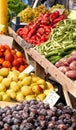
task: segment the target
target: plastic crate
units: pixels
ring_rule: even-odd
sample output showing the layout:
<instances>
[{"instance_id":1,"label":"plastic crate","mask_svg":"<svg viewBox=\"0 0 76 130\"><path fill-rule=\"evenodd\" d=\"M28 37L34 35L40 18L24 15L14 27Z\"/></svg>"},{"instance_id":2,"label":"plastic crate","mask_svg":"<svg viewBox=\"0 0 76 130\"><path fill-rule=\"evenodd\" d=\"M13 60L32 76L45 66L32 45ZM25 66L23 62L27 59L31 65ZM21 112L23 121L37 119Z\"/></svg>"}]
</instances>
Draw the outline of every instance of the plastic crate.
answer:
<instances>
[{"instance_id":1,"label":"plastic crate","mask_svg":"<svg viewBox=\"0 0 76 130\"><path fill-rule=\"evenodd\" d=\"M20 23L20 17L18 16L16 16L16 21L12 20L12 19L14 15L14 13L12 13L11 16L10 22L10 26L15 32L20 28L22 28L28 24L22 23Z\"/></svg>"}]
</instances>

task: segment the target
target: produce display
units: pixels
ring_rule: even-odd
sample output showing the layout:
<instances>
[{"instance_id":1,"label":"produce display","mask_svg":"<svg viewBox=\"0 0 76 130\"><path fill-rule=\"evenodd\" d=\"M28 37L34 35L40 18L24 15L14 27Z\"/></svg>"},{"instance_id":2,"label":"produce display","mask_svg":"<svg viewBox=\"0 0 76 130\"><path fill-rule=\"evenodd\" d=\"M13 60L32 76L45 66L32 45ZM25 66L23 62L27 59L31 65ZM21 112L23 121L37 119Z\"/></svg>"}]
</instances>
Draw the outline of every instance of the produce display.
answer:
<instances>
[{"instance_id":1,"label":"produce display","mask_svg":"<svg viewBox=\"0 0 76 130\"><path fill-rule=\"evenodd\" d=\"M54 106L51 110L48 104L45 104L41 101L34 100L26 101L26 100L24 101L19 104L15 105L12 107L8 107L8 106L4 108L0 108L0 120L1 118L0 125L0 130L76 130L76 110L72 109L68 106L65 106L61 103L57 104L55 108Z\"/></svg>"},{"instance_id":2,"label":"produce display","mask_svg":"<svg viewBox=\"0 0 76 130\"><path fill-rule=\"evenodd\" d=\"M60 70L67 76L72 79L76 79L76 51L73 51L67 58L65 57L61 59L57 62L56 62L55 66Z\"/></svg>"},{"instance_id":3,"label":"produce display","mask_svg":"<svg viewBox=\"0 0 76 130\"><path fill-rule=\"evenodd\" d=\"M34 8L29 7L29 6L25 9L21 11L18 15L20 18L20 22L27 23L32 21L39 16L40 13L44 13L48 12L48 11L44 5L40 5Z\"/></svg>"},{"instance_id":4,"label":"produce display","mask_svg":"<svg viewBox=\"0 0 76 130\"><path fill-rule=\"evenodd\" d=\"M58 10L62 13L67 16L69 15L69 11L66 9L65 9L64 5L59 4L55 4L57 5L53 5L50 9L49 7L49 12L53 12L57 10Z\"/></svg>"},{"instance_id":5,"label":"produce display","mask_svg":"<svg viewBox=\"0 0 76 130\"><path fill-rule=\"evenodd\" d=\"M0 100L5 101L21 101L25 99L28 100L32 99L43 100L48 94L51 90L54 90L54 86L51 83L44 80L40 78L34 74L32 73L28 74L26 73L22 73L16 70L11 71L7 68L4 68L0 69Z\"/></svg>"},{"instance_id":6,"label":"produce display","mask_svg":"<svg viewBox=\"0 0 76 130\"><path fill-rule=\"evenodd\" d=\"M4 44L5 45L0 44L0 68L1 68L5 67L10 69L13 70L15 69L20 71L21 72L29 65L27 64L25 59L24 58L22 53L21 52L14 49L13 48L11 49L8 45Z\"/></svg>"},{"instance_id":7,"label":"produce display","mask_svg":"<svg viewBox=\"0 0 76 130\"><path fill-rule=\"evenodd\" d=\"M76 20L66 19L61 21L57 24L56 28L52 29L51 33L50 33L48 41L47 41L39 46L37 46L35 47L38 52L45 56L48 60L54 64L58 61L65 56L68 57L70 53L74 50L76 50Z\"/></svg>"},{"instance_id":8,"label":"produce display","mask_svg":"<svg viewBox=\"0 0 76 130\"><path fill-rule=\"evenodd\" d=\"M23 28L19 28L16 33L20 36L26 41L34 46L39 45L44 42L48 40L49 33L50 33L52 28L56 27L56 24L60 21L66 18L64 14L62 14L60 15L59 11L54 11L56 12L50 13L40 14L38 18L34 22L30 22L28 25Z\"/></svg>"},{"instance_id":9,"label":"produce display","mask_svg":"<svg viewBox=\"0 0 76 130\"><path fill-rule=\"evenodd\" d=\"M10 22L10 16L12 12L13 12L15 16L21 11L27 7L24 3L19 1L20 0L8 0L8 22Z\"/></svg>"}]
</instances>

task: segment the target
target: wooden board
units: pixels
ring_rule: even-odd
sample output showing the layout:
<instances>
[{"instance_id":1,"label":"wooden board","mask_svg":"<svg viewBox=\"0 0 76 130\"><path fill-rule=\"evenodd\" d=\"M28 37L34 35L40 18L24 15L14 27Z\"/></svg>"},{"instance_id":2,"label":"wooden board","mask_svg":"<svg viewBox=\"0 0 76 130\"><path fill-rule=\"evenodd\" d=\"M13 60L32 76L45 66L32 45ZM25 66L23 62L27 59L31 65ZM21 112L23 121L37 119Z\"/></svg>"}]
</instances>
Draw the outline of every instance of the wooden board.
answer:
<instances>
[{"instance_id":1,"label":"wooden board","mask_svg":"<svg viewBox=\"0 0 76 130\"><path fill-rule=\"evenodd\" d=\"M0 101L0 107L3 108L7 106L13 107L12 106L19 103L10 102Z\"/></svg>"},{"instance_id":2,"label":"wooden board","mask_svg":"<svg viewBox=\"0 0 76 130\"><path fill-rule=\"evenodd\" d=\"M9 45L10 49L12 47L13 41L13 37L12 37L5 35L0 35L0 42L1 44L5 44Z\"/></svg>"}]
</instances>

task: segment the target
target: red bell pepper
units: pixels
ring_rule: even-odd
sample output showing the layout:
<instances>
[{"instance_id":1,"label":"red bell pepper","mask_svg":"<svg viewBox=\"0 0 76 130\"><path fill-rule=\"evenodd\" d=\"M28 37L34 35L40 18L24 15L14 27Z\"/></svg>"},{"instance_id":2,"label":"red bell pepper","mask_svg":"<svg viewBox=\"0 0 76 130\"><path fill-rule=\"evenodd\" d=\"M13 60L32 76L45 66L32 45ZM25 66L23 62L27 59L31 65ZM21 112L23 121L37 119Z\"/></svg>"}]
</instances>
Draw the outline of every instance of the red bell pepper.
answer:
<instances>
[{"instance_id":1,"label":"red bell pepper","mask_svg":"<svg viewBox=\"0 0 76 130\"><path fill-rule=\"evenodd\" d=\"M56 19L60 14L59 15L59 11L56 11L51 14L50 15L50 21L53 22L55 18Z\"/></svg>"}]
</instances>

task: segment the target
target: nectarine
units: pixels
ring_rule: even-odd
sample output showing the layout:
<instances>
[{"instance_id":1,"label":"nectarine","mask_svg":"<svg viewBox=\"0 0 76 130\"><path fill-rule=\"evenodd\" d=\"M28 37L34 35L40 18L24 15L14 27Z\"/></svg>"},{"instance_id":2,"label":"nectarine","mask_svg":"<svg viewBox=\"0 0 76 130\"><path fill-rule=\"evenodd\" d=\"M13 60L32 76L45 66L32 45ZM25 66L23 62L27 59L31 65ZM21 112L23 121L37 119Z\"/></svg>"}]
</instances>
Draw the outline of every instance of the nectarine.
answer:
<instances>
[{"instance_id":1,"label":"nectarine","mask_svg":"<svg viewBox=\"0 0 76 130\"><path fill-rule=\"evenodd\" d=\"M11 62L14 60L14 57L12 53L7 53L9 54L5 55L5 60Z\"/></svg>"},{"instance_id":2,"label":"nectarine","mask_svg":"<svg viewBox=\"0 0 76 130\"><path fill-rule=\"evenodd\" d=\"M8 61L4 61L2 65L2 66L7 68L11 68L11 63Z\"/></svg>"},{"instance_id":3,"label":"nectarine","mask_svg":"<svg viewBox=\"0 0 76 130\"><path fill-rule=\"evenodd\" d=\"M0 65L2 65L4 61L4 58L0 58Z\"/></svg>"},{"instance_id":4,"label":"nectarine","mask_svg":"<svg viewBox=\"0 0 76 130\"><path fill-rule=\"evenodd\" d=\"M17 69L21 72L25 69L25 65L20 65L19 69Z\"/></svg>"},{"instance_id":5,"label":"nectarine","mask_svg":"<svg viewBox=\"0 0 76 130\"><path fill-rule=\"evenodd\" d=\"M14 56L16 53L17 52L13 49L11 49L11 52Z\"/></svg>"},{"instance_id":6,"label":"nectarine","mask_svg":"<svg viewBox=\"0 0 76 130\"><path fill-rule=\"evenodd\" d=\"M6 50L8 50L6 49L10 50L10 47L6 44L3 45Z\"/></svg>"},{"instance_id":7,"label":"nectarine","mask_svg":"<svg viewBox=\"0 0 76 130\"><path fill-rule=\"evenodd\" d=\"M8 50L5 50L4 55L5 57L9 52L10 54L10 50L6 49Z\"/></svg>"},{"instance_id":8,"label":"nectarine","mask_svg":"<svg viewBox=\"0 0 76 130\"><path fill-rule=\"evenodd\" d=\"M24 59L22 58L17 58L17 62L18 61L20 65L24 65L25 63Z\"/></svg>"},{"instance_id":9,"label":"nectarine","mask_svg":"<svg viewBox=\"0 0 76 130\"><path fill-rule=\"evenodd\" d=\"M0 50L0 56L1 58L3 54Z\"/></svg>"},{"instance_id":10,"label":"nectarine","mask_svg":"<svg viewBox=\"0 0 76 130\"><path fill-rule=\"evenodd\" d=\"M13 66L19 67L20 65L18 61L16 60L15 59L12 63Z\"/></svg>"}]
</instances>

